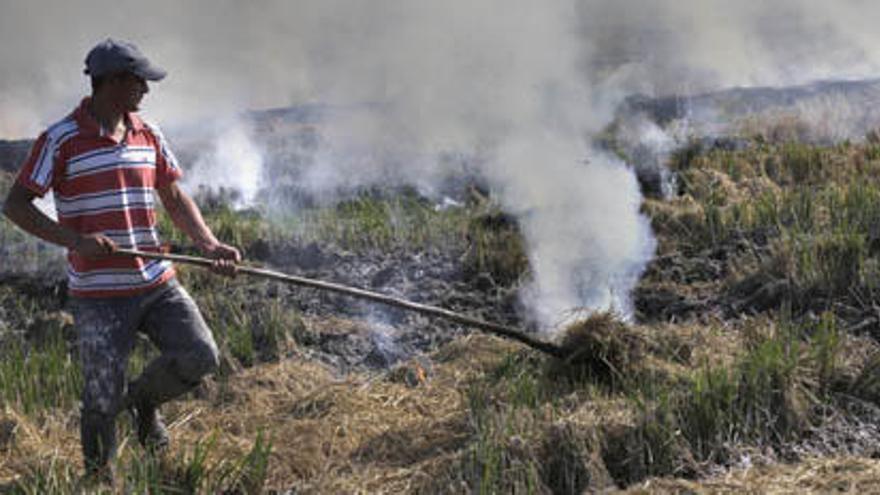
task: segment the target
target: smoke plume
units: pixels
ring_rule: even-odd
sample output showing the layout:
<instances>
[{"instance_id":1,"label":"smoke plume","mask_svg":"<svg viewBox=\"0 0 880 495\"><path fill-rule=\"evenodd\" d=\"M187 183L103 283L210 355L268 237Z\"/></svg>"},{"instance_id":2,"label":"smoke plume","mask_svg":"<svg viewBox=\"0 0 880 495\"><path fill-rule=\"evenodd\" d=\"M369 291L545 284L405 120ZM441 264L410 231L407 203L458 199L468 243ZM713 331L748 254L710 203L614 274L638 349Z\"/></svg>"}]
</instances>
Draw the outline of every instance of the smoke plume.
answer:
<instances>
[{"instance_id":1,"label":"smoke plume","mask_svg":"<svg viewBox=\"0 0 880 495\"><path fill-rule=\"evenodd\" d=\"M853 78L876 74L880 59L874 25L880 5L866 0L755 2L644 0L457 1L437 2L380 0L367 2L332 0L317 2L154 1L148 5L127 0L74 3L2 0L0 22L0 108L0 136L28 137L65 112L88 87L80 71L85 52L106 35L131 39L171 74L146 97L145 112L164 125L173 143L176 129L193 129L215 117L250 109L317 103L369 109L330 121L322 131L325 141L306 177L314 187L356 187L396 180L428 183L447 172L448 162L436 158L446 152L473 155L505 208L520 218L536 279L525 292L537 318L546 325L560 320L566 311L579 307L630 310L628 294L654 250L648 223L639 213L640 191L630 168L590 146L626 95L688 94L726 86L793 84L830 77ZM252 189L260 185L258 152L237 123L212 133L218 144L208 147L196 170L229 158L221 176Z\"/></svg>"}]
</instances>

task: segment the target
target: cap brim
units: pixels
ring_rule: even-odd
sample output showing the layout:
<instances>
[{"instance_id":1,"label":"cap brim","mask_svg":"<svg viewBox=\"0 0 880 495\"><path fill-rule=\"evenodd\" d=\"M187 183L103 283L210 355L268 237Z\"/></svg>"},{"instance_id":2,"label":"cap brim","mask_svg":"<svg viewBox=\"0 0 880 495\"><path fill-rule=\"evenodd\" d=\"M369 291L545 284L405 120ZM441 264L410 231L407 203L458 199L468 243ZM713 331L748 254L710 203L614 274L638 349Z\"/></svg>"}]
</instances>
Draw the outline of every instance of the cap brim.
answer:
<instances>
[{"instance_id":1,"label":"cap brim","mask_svg":"<svg viewBox=\"0 0 880 495\"><path fill-rule=\"evenodd\" d=\"M140 77L146 80L153 81L159 81L166 77L167 73L166 71L158 67L151 65L145 65L147 66L137 67L131 70L131 72Z\"/></svg>"}]
</instances>

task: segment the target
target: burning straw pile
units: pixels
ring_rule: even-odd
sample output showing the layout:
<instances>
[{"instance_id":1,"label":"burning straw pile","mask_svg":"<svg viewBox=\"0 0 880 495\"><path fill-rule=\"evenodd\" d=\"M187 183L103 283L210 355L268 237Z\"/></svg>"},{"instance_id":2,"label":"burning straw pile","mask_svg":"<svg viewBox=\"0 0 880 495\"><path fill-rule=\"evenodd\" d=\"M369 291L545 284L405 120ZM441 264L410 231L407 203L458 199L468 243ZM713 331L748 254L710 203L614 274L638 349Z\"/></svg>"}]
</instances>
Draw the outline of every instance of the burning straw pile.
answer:
<instances>
[{"instance_id":1,"label":"burning straw pile","mask_svg":"<svg viewBox=\"0 0 880 495\"><path fill-rule=\"evenodd\" d=\"M633 369L634 365L644 358L647 346L645 337L636 332L625 324L613 312L597 312L585 319L575 322L565 329L559 344L562 351L562 357L551 364L551 373L575 379L586 379L613 385L625 378Z\"/></svg>"}]
</instances>

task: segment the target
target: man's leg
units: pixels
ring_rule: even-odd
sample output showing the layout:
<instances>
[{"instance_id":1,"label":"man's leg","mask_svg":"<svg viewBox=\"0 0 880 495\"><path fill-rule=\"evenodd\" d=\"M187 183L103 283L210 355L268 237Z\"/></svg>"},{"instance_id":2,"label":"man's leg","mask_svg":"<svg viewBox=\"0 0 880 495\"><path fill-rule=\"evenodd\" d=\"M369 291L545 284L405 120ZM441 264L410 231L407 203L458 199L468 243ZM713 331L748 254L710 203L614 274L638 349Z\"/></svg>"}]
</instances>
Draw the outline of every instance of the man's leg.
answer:
<instances>
[{"instance_id":1,"label":"man's leg","mask_svg":"<svg viewBox=\"0 0 880 495\"><path fill-rule=\"evenodd\" d=\"M125 372L128 355L131 349L133 332L127 326L125 303L100 300L77 299L71 303L78 335L78 343L84 381L82 396L81 427L81 439L86 473L108 479L112 477L111 463L116 451L116 438L115 419L122 405L125 383Z\"/></svg>"},{"instance_id":2,"label":"man's leg","mask_svg":"<svg viewBox=\"0 0 880 495\"><path fill-rule=\"evenodd\" d=\"M131 383L129 392L130 402L137 417L139 440L146 446L163 447L168 438L157 409L161 404L195 388L204 376L216 370L219 364L219 353L212 335L195 303L186 291L176 281L171 283L172 288L161 292L160 296L145 302L143 318L145 331L162 353L148 365L140 377Z\"/></svg>"}]
</instances>

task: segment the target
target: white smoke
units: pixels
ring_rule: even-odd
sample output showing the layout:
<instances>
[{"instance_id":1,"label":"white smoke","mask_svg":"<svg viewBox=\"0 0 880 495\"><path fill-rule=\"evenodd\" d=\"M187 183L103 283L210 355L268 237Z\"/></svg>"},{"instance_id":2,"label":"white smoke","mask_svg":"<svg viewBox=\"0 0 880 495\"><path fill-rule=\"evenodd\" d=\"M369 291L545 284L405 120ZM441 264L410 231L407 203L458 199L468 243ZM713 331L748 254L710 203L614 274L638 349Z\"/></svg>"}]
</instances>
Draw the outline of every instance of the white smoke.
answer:
<instances>
[{"instance_id":1,"label":"white smoke","mask_svg":"<svg viewBox=\"0 0 880 495\"><path fill-rule=\"evenodd\" d=\"M186 189L192 193L202 187L206 187L212 190L221 189L234 190L238 196L236 206L241 207L253 206L258 192L263 180L263 151L253 142L250 129L239 119L231 118L218 121L210 139L210 144L197 158L185 175L183 183Z\"/></svg>"},{"instance_id":2,"label":"white smoke","mask_svg":"<svg viewBox=\"0 0 880 495\"><path fill-rule=\"evenodd\" d=\"M534 281L525 291L524 301L545 327L563 323L579 309L610 309L629 317L632 313L630 294L647 262L653 255L655 244L648 222L639 212L641 197L638 184L631 170L617 160L603 154L593 154L586 163L576 157L584 155L580 141L547 135L516 140L504 146L495 166L506 165L503 175L495 178L504 186L502 200L506 209L516 214L522 225L528 246L530 263L534 271Z\"/></svg>"},{"instance_id":3,"label":"white smoke","mask_svg":"<svg viewBox=\"0 0 880 495\"><path fill-rule=\"evenodd\" d=\"M612 308L628 314L631 309L629 294L655 247L646 220L639 214L640 194L631 169L590 149L589 139L607 120L614 103L588 86L577 66L584 48L577 34L577 13L572 2L513 2L500 11L489 4L471 4L461 11L447 5L395 4L391 26L375 11L389 4L369 4L370 14L359 28L372 34L357 41L355 53L340 59L338 65L320 73L324 99L336 100L376 88L364 95L382 102L382 110L364 114L361 118L329 123L328 140L354 143L374 153L358 155L358 160L331 160L321 166L319 176L372 181L388 173L411 180L433 173L441 163L435 158L446 152L479 152L482 168L505 209L517 215L525 235L535 279L524 291L525 301L541 324L548 327L574 308Z\"/></svg>"},{"instance_id":4,"label":"white smoke","mask_svg":"<svg viewBox=\"0 0 880 495\"><path fill-rule=\"evenodd\" d=\"M134 40L171 75L155 86L143 105L161 124L193 122L231 111L313 102L350 105L374 102L379 110L332 122L324 130L330 151L319 155L305 183L316 188L354 187L398 180L431 182L447 165L434 157L447 152L475 155L504 206L520 218L536 272L529 299L543 324L558 321L561 312L573 307L629 309L628 293L654 249L649 230L638 210L640 196L631 170L590 147L591 140L608 123L616 104L633 91L651 95L698 92L729 85L790 84L831 77L865 77L880 68L879 35L872 22L880 11L880 3L864 1L783 0L779 2L700 0L650 0L627 2L608 0L491 1L480 0L436 2L399 0L296 2L269 0L256 3L156 0L145 9L141 1L121 0L78 3L0 0L0 57L5 69L0 76L0 133L34 133L59 116L86 88L85 78L75 84L85 52L106 34ZM260 185L259 160L245 133L233 128L196 165L222 167L207 174L251 190ZM124 32L108 32L108 26L125 26Z\"/></svg>"}]
</instances>

